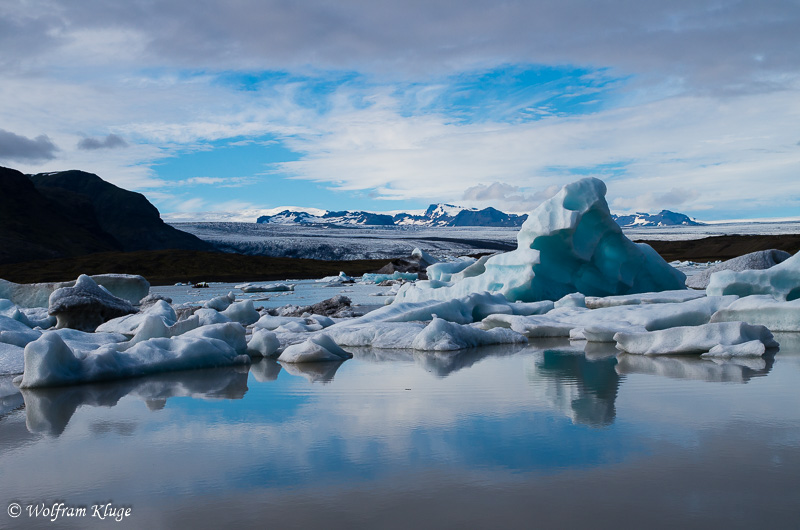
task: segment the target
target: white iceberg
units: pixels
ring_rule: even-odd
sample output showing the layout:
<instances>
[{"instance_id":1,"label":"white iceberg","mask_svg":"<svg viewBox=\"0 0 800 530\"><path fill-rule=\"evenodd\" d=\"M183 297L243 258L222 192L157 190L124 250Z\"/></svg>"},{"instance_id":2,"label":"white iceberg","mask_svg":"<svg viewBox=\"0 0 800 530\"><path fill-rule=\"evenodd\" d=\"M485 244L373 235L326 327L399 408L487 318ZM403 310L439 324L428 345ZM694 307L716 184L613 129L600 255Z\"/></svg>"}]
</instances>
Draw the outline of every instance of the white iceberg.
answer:
<instances>
[{"instance_id":1,"label":"white iceberg","mask_svg":"<svg viewBox=\"0 0 800 530\"><path fill-rule=\"evenodd\" d=\"M470 266L477 262L477 259L465 256L453 261L436 263L429 266L426 271L429 280L448 282L451 281L453 275L461 272Z\"/></svg>"},{"instance_id":2,"label":"white iceberg","mask_svg":"<svg viewBox=\"0 0 800 530\"><path fill-rule=\"evenodd\" d=\"M762 270L747 270L741 271L723 270L712 274L706 291L710 295L723 295L732 294L742 297L760 294L769 295L776 299L790 301L800 298L800 252L782 262L770 268Z\"/></svg>"},{"instance_id":3,"label":"white iceberg","mask_svg":"<svg viewBox=\"0 0 800 530\"><path fill-rule=\"evenodd\" d=\"M253 331L251 338L247 344L247 353L252 357L270 357L274 355L280 347L280 343L275 333L265 329L257 329Z\"/></svg>"},{"instance_id":4,"label":"white iceberg","mask_svg":"<svg viewBox=\"0 0 800 530\"><path fill-rule=\"evenodd\" d=\"M246 301L237 302L230 304L221 314L233 321L238 322L243 325L246 326L253 324L258 321L261 315L256 311L252 300L244 300Z\"/></svg>"},{"instance_id":5,"label":"white iceberg","mask_svg":"<svg viewBox=\"0 0 800 530\"><path fill-rule=\"evenodd\" d=\"M685 288L685 275L670 266L648 245L634 243L627 239L611 216L605 198L606 188L602 180L586 178L566 186L554 197L543 203L530 214L517 236L518 248L514 251L489 257L484 264L482 273L453 282L423 281L406 285L398 292L394 303L415 302L433 299L444 300L463 297L472 293L487 291L504 295L509 300L530 302L542 300L557 300L571 293L578 292L591 296L602 296L681 289Z\"/></svg>"},{"instance_id":6,"label":"white iceberg","mask_svg":"<svg viewBox=\"0 0 800 530\"><path fill-rule=\"evenodd\" d=\"M695 289L706 289L709 284L711 275L717 272L725 270L737 271L754 270L763 270L768 269L782 262L791 257L790 253L780 250L772 249L749 253L717 264L710 267L687 278L686 283L688 287Z\"/></svg>"},{"instance_id":7,"label":"white iceberg","mask_svg":"<svg viewBox=\"0 0 800 530\"><path fill-rule=\"evenodd\" d=\"M585 304L587 308L593 309L626 305L660 304L669 303L680 303L704 297L706 293L684 289L677 290L656 292L640 293L628 295L622 295L603 297L586 297Z\"/></svg>"},{"instance_id":8,"label":"white iceberg","mask_svg":"<svg viewBox=\"0 0 800 530\"><path fill-rule=\"evenodd\" d=\"M455 324L439 318L435 318L413 339L412 348L416 350L431 351L448 351L499 344L523 344L528 342L524 336L509 329L499 328L486 331L467 325Z\"/></svg>"},{"instance_id":9,"label":"white iceberg","mask_svg":"<svg viewBox=\"0 0 800 530\"><path fill-rule=\"evenodd\" d=\"M138 313L115 318L103 323L96 328L97 332L119 333L132 336L136 333L139 327L146 318L153 316L160 318L166 326L174 325L177 321L177 317L173 308L165 300L157 300L157 301Z\"/></svg>"},{"instance_id":10,"label":"white iceberg","mask_svg":"<svg viewBox=\"0 0 800 530\"><path fill-rule=\"evenodd\" d=\"M295 285L293 284L282 283L262 284L250 284L248 283L234 286L245 293L277 292L285 292L294 291Z\"/></svg>"},{"instance_id":11,"label":"white iceberg","mask_svg":"<svg viewBox=\"0 0 800 530\"><path fill-rule=\"evenodd\" d=\"M48 307L49 296L56 290L65 287L73 287L77 281L24 284L19 284L0 279L0 298L8 299L22 308ZM128 301L132 304L138 304L141 299L148 295L150 286L146 279L138 275L116 274L101 274L91 276L95 283L104 287L113 295Z\"/></svg>"},{"instance_id":12,"label":"white iceberg","mask_svg":"<svg viewBox=\"0 0 800 530\"><path fill-rule=\"evenodd\" d=\"M86 275L81 275L72 287L63 287L56 290L49 296L48 314L55 316L57 320L56 327L61 328L65 327L87 331L93 331L101 324L111 319L136 312L135 308L126 300L114 296L105 288L100 286L90 277Z\"/></svg>"},{"instance_id":13,"label":"white iceberg","mask_svg":"<svg viewBox=\"0 0 800 530\"><path fill-rule=\"evenodd\" d=\"M728 306L717 311L711 318L711 322L742 321L752 324L756 324L765 326L774 332L783 331L796 332L800 331L800 299L787 302L777 300L769 295L753 295L740 298Z\"/></svg>"},{"instance_id":14,"label":"white iceberg","mask_svg":"<svg viewBox=\"0 0 800 530\"><path fill-rule=\"evenodd\" d=\"M352 354L339 347L330 337L325 334L318 334L301 343L287 346L278 358L279 361L289 363L326 362L340 362L352 358Z\"/></svg>"},{"instance_id":15,"label":"white iceberg","mask_svg":"<svg viewBox=\"0 0 800 530\"><path fill-rule=\"evenodd\" d=\"M66 385L124 378L169 371L246 364L250 358L242 354L246 350L245 329L235 322L200 328L174 338L152 338L125 348L125 343L106 345L92 351L72 350L56 332L46 332L38 339L24 347L25 366L20 388L26 388Z\"/></svg>"},{"instance_id":16,"label":"white iceberg","mask_svg":"<svg viewBox=\"0 0 800 530\"><path fill-rule=\"evenodd\" d=\"M658 331L635 333L617 333L614 337L619 350L632 354L655 355L686 354L700 354L708 352L717 346L730 347L753 341L759 341L767 348L777 347L778 343L774 339L772 333L764 326L747 324L742 322L725 322L721 323L711 323L698 326L682 326Z\"/></svg>"}]
</instances>

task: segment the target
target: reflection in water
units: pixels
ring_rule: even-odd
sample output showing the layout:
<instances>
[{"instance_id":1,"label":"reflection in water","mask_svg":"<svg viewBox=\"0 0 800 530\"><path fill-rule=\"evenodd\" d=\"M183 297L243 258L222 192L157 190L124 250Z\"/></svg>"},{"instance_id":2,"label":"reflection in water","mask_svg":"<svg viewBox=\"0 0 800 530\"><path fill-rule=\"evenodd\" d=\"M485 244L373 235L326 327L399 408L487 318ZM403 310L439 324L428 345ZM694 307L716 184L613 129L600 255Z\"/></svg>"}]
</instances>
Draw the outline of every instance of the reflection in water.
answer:
<instances>
[{"instance_id":1,"label":"reflection in water","mask_svg":"<svg viewBox=\"0 0 800 530\"><path fill-rule=\"evenodd\" d=\"M225 368L168 373L121 381L103 383L39 389L22 389L26 412L26 423L29 431L45 433L58 436L63 432L75 411L82 405L112 407L116 405L121 398L131 395L145 401L150 410L157 410L163 408L168 398L182 396L201 398L241 399L247 390L247 369L240 367Z\"/></svg>"},{"instance_id":2,"label":"reflection in water","mask_svg":"<svg viewBox=\"0 0 800 530\"><path fill-rule=\"evenodd\" d=\"M532 369L528 368L527 373L528 380L535 384L546 383L546 395L553 406L564 413L576 423L598 426L607 426L613 423L616 415L615 402L621 378L615 369L616 357L610 356L603 349L603 356L594 351L595 357L590 359L581 352L577 352L572 349L553 349L544 351Z\"/></svg>"},{"instance_id":3,"label":"reflection in water","mask_svg":"<svg viewBox=\"0 0 800 530\"><path fill-rule=\"evenodd\" d=\"M256 381L261 382L267 382L276 380L281 370L281 364L274 359L270 358L264 358L250 365L250 371L253 375Z\"/></svg>"},{"instance_id":4,"label":"reflection in water","mask_svg":"<svg viewBox=\"0 0 800 530\"><path fill-rule=\"evenodd\" d=\"M17 409L24 404L22 396L18 388L12 383L12 379L17 376L0 376L0 420L10 412Z\"/></svg>"},{"instance_id":5,"label":"reflection in water","mask_svg":"<svg viewBox=\"0 0 800 530\"><path fill-rule=\"evenodd\" d=\"M642 374L655 375L677 379L698 380L712 382L726 382L747 383L751 378L767 375L772 367L775 357L774 353L761 357L721 359L704 359L698 356L689 355L675 356L652 356L620 353L617 357L616 371L620 374Z\"/></svg>"},{"instance_id":6,"label":"reflection in water","mask_svg":"<svg viewBox=\"0 0 800 530\"><path fill-rule=\"evenodd\" d=\"M301 363L279 363L288 374L295 376L300 376L306 378L309 382L314 383L319 382L325 384L330 383L334 378L336 372L343 363L343 362L323 362Z\"/></svg>"},{"instance_id":7,"label":"reflection in water","mask_svg":"<svg viewBox=\"0 0 800 530\"><path fill-rule=\"evenodd\" d=\"M450 351L429 351L357 348L352 348L351 351L356 359L369 362L414 362L426 371L438 377L443 378L453 373L470 367L481 360L491 357L502 357L516 354L525 349L527 345L513 344L496 345Z\"/></svg>"}]
</instances>

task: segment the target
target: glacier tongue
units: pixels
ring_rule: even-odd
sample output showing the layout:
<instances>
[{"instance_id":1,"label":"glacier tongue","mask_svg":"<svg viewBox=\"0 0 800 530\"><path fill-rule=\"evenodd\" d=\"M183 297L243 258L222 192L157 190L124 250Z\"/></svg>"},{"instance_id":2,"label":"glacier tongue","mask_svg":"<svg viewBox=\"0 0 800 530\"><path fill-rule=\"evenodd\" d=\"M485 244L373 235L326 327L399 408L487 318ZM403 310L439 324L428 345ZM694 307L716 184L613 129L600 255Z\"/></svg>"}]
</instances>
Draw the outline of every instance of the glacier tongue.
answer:
<instances>
[{"instance_id":1,"label":"glacier tongue","mask_svg":"<svg viewBox=\"0 0 800 530\"><path fill-rule=\"evenodd\" d=\"M648 245L634 243L625 237L611 215L605 197L606 185L598 179L586 178L565 186L559 193L535 209L526 220L517 236L517 250L487 258L482 273L451 282L431 281L405 286L395 298L395 303L414 302L433 299L442 300L463 297L471 293L486 291L503 294L509 301L557 300L573 292L579 292L589 296L605 296L680 289L685 289L685 275L670 266Z\"/></svg>"}]
</instances>

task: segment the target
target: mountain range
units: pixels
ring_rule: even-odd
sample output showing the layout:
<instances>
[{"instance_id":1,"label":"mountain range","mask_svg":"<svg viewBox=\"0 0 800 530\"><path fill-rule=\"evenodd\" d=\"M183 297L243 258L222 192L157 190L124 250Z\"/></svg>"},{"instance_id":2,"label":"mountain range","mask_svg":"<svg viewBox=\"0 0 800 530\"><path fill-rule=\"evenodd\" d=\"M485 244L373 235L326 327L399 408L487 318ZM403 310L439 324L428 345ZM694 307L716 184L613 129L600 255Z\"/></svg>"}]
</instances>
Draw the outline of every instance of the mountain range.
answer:
<instances>
[{"instance_id":1,"label":"mountain range","mask_svg":"<svg viewBox=\"0 0 800 530\"><path fill-rule=\"evenodd\" d=\"M322 211L312 212L287 209L272 215L265 215L258 217L257 224L301 224L331 226L408 226L431 227L520 227L527 218L527 214L520 215L503 212L491 207L482 209L468 208L446 204L432 204L421 214L401 212L393 215L358 211ZM665 210L656 214L640 213L611 216L622 227L675 226L695 226L703 224L683 214Z\"/></svg>"},{"instance_id":2,"label":"mountain range","mask_svg":"<svg viewBox=\"0 0 800 530\"><path fill-rule=\"evenodd\" d=\"M176 249L193 250L212 250L212 246L196 237L166 224L161 219L158 211L142 194L125 190L105 181L95 174L75 170L27 175L13 169L0 167L0 264L52 258L77 256L99 252Z\"/></svg>"}]
</instances>

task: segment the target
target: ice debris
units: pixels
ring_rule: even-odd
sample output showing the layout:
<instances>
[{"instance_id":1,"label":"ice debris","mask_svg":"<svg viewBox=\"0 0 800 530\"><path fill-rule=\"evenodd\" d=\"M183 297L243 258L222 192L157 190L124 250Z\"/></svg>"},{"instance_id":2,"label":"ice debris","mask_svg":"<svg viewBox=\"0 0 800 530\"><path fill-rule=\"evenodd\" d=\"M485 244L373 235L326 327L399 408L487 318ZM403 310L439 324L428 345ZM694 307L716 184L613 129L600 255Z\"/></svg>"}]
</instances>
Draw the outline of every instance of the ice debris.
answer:
<instances>
[{"instance_id":1,"label":"ice debris","mask_svg":"<svg viewBox=\"0 0 800 530\"><path fill-rule=\"evenodd\" d=\"M55 290L65 287L73 287L77 281L24 284L19 284L0 279L0 298L8 299L18 306L26 308L41 307L48 307L49 297ZM116 274L101 274L90 276L96 283L104 287L113 295L128 301L132 304L138 304L141 299L148 295L150 285L146 279L138 275Z\"/></svg>"},{"instance_id":2,"label":"ice debris","mask_svg":"<svg viewBox=\"0 0 800 530\"><path fill-rule=\"evenodd\" d=\"M791 254L782 250L772 249L749 253L717 264L687 278L686 285L691 288L696 289L706 289L709 284L711 274L724 270L738 271L753 270L763 270L768 269L790 258Z\"/></svg>"},{"instance_id":3,"label":"ice debris","mask_svg":"<svg viewBox=\"0 0 800 530\"><path fill-rule=\"evenodd\" d=\"M278 358L279 361L289 363L326 362L340 362L352 358L352 354L339 347L330 337L325 334L318 334L301 343L287 346Z\"/></svg>"},{"instance_id":4,"label":"ice debris","mask_svg":"<svg viewBox=\"0 0 800 530\"><path fill-rule=\"evenodd\" d=\"M486 331L467 325L455 324L439 318L435 318L415 337L411 345L413 349L427 351L448 351L497 344L516 344L527 343L527 339L522 335L509 329L498 328Z\"/></svg>"},{"instance_id":5,"label":"ice debris","mask_svg":"<svg viewBox=\"0 0 800 530\"><path fill-rule=\"evenodd\" d=\"M762 294L771 295L774 299L790 301L800 298L800 253L799 253L774 266L763 270L746 270L742 271L724 270L712 274L706 291L709 295L735 294L742 297L751 295Z\"/></svg>"},{"instance_id":6,"label":"ice debris","mask_svg":"<svg viewBox=\"0 0 800 530\"><path fill-rule=\"evenodd\" d=\"M522 226L517 236L518 248L511 252L495 255L485 261L479 274L450 282L430 280L406 285L398 292L394 303L417 302L434 299L443 300L462 297L472 293L487 291L504 295L508 300L530 302L542 300L557 300L570 293L579 292L589 296L602 296L681 289L685 288L685 275L670 266L648 245L634 243L627 239L611 216L605 198L606 188L603 182L594 178L586 178L565 186L560 192L534 210Z\"/></svg>"},{"instance_id":7,"label":"ice debris","mask_svg":"<svg viewBox=\"0 0 800 530\"><path fill-rule=\"evenodd\" d=\"M619 332L613 337L617 344L617 348L628 353L650 355L699 354L708 352L719 345L724 349L758 340L767 348L777 347L778 343L774 339L772 334L766 327L759 325L752 325L742 322L724 322L722 323L711 323L698 326L682 326L658 331L634 333ZM752 351L752 344L745 347Z\"/></svg>"},{"instance_id":8,"label":"ice debris","mask_svg":"<svg viewBox=\"0 0 800 530\"><path fill-rule=\"evenodd\" d=\"M728 306L717 311L711 318L711 322L742 321L752 324L757 324L765 326L773 332L785 331L800 332L800 299L787 302L775 300L771 295L753 295L740 298Z\"/></svg>"},{"instance_id":9,"label":"ice debris","mask_svg":"<svg viewBox=\"0 0 800 530\"><path fill-rule=\"evenodd\" d=\"M101 324L111 319L136 312L135 308L126 300L116 297L103 287L97 285L91 277L82 274L72 287L63 287L54 291L50 296L49 301L48 313L56 317L57 321L56 328L65 328L65 327L87 331L93 331Z\"/></svg>"},{"instance_id":10,"label":"ice debris","mask_svg":"<svg viewBox=\"0 0 800 530\"><path fill-rule=\"evenodd\" d=\"M396 271L390 274L368 273L362 274L361 283L372 284L380 284L386 281L417 281L419 274L415 272L402 272Z\"/></svg>"},{"instance_id":11,"label":"ice debris","mask_svg":"<svg viewBox=\"0 0 800 530\"><path fill-rule=\"evenodd\" d=\"M280 283L264 284L254 284L247 283L234 286L245 293L277 292L285 292L294 291L295 284Z\"/></svg>"}]
</instances>

